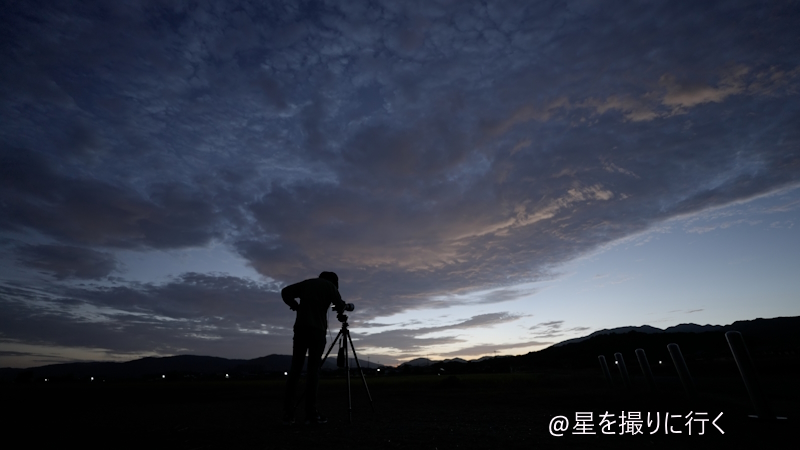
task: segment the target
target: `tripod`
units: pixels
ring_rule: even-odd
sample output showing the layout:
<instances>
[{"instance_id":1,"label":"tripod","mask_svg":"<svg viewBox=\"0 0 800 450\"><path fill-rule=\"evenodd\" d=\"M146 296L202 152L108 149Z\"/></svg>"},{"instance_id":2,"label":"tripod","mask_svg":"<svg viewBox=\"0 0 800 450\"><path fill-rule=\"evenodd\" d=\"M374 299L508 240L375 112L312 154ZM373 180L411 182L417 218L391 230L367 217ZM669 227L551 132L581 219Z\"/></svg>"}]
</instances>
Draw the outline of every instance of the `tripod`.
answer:
<instances>
[{"instance_id":1,"label":"tripod","mask_svg":"<svg viewBox=\"0 0 800 450\"><path fill-rule=\"evenodd\" d=\"M347 316L340 313L337 317L342 324L342 326L337 336L332 342L326 354L319 363L322 365L329 355L338 340L340 343L340 351L343 347L344 363L347 373L348 399L348 408L349 422L352 423L352 401L350 375L350 364L348 354L347 342L349 341L353 354L355 362L360 373L365 389L368 396L373 413L375 413L374 405L364 375L357 357L356 352L350 334L347 321Z\"/></svg>"}]
</instances>

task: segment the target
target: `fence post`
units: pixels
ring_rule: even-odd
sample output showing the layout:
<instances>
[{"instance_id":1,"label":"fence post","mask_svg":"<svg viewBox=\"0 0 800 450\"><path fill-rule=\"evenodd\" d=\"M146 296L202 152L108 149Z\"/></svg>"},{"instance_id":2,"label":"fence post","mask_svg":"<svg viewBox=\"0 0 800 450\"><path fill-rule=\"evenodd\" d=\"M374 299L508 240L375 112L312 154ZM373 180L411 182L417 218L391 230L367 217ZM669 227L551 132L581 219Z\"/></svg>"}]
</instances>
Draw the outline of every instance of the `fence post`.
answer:
<instances>
[{"instance_id":1,"label":"fence post","mask_svg":"<svg viewBox=\"0 0 800 450\"><path fill-rule=\"evenodd\" d=\"M631 383L624 360L622 354L618 352L619 353L615 353L615 358L626 388L629 389L631 388Z\"/></svg>"},{"instance_id":2,"label":"fence post","mask_svg":"<svg viewBox=\"0 0 800 450\"><path fill-rule=\"evenodd\" d=\"M756 375L755 368L740 331L727 331L725 336L733 355L753 405L759 418L770 419L775 419L768 402L761 389Z\"/></svg>"},{"instance_id":3,"label":"fence post","mask_svg":"<svg viewBox=\"0 0 800 450\"><path fill-rule=\"evenodd\" d=\"M696 390L695 385L678 345L674 343L670 343L667 347L677 371L680 379L686 392L689 397L696 397Z\"/></svg>"},{"instance_id":4,"label":"fence post","mask_svg":"<svg viewBox=\"0 0 800 450\"><path fill-rule=\"evenodd\" d=\"M603 355L599 355L598 357L599 363L600 361L601 368L610 388L613 388L613 381L607 365L605 357Z\"/></svg>"},{"instance_id":5,"label":"fence post","mask_svg":"<svg viewBox=\"0 0 800 450\"><path fill-rule=\"evenodd\" d=\"M650 367L644 350L640 348L635 350L636 355L641 369L647 381L647 383L651 391L656 391L655 381Z\"/></svg>"}]
</instances>

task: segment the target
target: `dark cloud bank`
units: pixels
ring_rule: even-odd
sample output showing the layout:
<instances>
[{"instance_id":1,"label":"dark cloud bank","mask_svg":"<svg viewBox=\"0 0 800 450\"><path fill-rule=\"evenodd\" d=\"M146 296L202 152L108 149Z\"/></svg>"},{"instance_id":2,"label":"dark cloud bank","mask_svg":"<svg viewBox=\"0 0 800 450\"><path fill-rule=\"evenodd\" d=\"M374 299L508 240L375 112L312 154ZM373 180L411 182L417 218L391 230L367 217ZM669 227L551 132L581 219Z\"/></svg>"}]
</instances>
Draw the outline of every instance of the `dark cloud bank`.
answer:
<instances>
[{"instance_id":1,"label":"dark cloud bank","mask_svg":"<svg viewBox=\"0 0 800 450\"><path fill-rule=\"evenodd\" d=\"M557 264L667 218L796 185L800 173L800 57L799 8L793 3L733 2L665 2L598 4L587 2L335 2L128 2L4 3L0 73L0 231L4 234L3 259L47 275L33 297L23 281L7 280L2 293L3 340L108 348L123 351L259 352L280 335L284 343L288 318L275 292L279 286L332 269L340 274L344 296L359 303L360 320L431 306L446 307L430 298L546 278ZM127 283L114 251L199 247L220 241L274 283L258 283L222 274L187 274L161 285ZM422 329L384 337L409 340L405 348L426 345ZM86 318L88 306L116 311L95 322ZM543 335L555 334L561 324L542 324Z\"/></svg>"}]
</instances>

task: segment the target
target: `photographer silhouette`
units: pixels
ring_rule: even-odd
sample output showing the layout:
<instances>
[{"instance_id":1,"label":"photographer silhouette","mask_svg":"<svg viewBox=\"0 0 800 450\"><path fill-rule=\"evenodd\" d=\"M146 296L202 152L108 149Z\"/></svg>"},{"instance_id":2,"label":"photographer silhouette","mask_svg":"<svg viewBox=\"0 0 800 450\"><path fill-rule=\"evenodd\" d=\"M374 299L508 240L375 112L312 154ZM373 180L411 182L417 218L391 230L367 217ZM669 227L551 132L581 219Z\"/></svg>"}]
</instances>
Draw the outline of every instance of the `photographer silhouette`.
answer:
<instances>
[{"instance_id":1,"label":"photographer silhouette","mask_svg":"<svg viewBox=\"0 0 800 450\"><path fill-rule=\"evenodd\" d=\"M317 424L326 423L327 419L318 413L316 407L320 362L326 344L327 320L327 312L332 303L338 311L344 311L346 305L341 298L338 289L338 276L332 272L322 272L318 278L310 279L284 287L281 292L282 299L292 310L297 312L294 331L292 360L286 385L283 422L288 425L294 423L294 398L297 384L308 352L305 419L305 424ZM299 298L300 302L295 301Z\"/></svg>"}]
</instances>

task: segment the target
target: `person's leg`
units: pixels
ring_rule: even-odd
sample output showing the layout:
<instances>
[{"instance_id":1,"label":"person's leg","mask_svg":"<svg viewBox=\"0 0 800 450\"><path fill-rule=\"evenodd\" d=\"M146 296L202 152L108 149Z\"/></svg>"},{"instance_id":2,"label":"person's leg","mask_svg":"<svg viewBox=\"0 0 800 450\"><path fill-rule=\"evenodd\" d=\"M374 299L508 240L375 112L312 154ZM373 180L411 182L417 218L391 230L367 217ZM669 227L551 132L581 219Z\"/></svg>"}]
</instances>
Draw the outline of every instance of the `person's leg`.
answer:
<instances>
[{"instance_id":1,"label":"person's leg","mask_svg":"<svg viewBox=\"0 0 800 450\"><path fill-rule=\"evenodd\" d=\"M326 344L326 339L324 333L316 335L309 336L310 340L309 345L309 352L307 371L307 391L308 395L306 399L306 418L310 419L315 417L317 413L316 406L317 394L318 390L319 372L321 360Z\"/></svg>"},{"instance_id":2,"label":"person's leg","mask_svg":"<svg viewBox=\"0 0 800 450\"><path fill-rule=\"evenodd\" d=\"M289 370L285 393L284 412L285 416L293 416L294 408L294 399L296 388L302 369L305 360L305 356L308 349L308 338L301 333L295 333L293 340L293 349L291 365Z\"/></svg>"}]
</instances>

